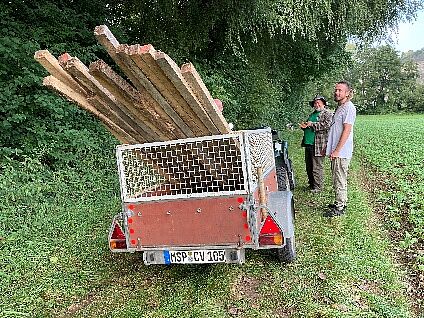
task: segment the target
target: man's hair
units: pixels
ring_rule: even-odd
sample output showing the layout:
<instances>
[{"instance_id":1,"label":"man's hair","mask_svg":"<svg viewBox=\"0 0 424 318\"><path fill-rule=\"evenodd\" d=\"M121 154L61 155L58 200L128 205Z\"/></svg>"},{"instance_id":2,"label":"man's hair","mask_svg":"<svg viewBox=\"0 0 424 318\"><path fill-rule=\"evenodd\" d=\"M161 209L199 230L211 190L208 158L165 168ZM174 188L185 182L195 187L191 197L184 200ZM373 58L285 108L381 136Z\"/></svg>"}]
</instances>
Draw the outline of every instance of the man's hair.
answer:
<instances>
[{"instance_id":1,"label":"man's hair","mask_svg":"<svg viewBox=\"0 0 424 318\"><path fill-rule=\"evenodd\" d=\"M346 80L342 80L336 83L338 84L342 84L346 85L349 90L353 90L353 88L350 82Z\"/></svg>"}]
</instances>

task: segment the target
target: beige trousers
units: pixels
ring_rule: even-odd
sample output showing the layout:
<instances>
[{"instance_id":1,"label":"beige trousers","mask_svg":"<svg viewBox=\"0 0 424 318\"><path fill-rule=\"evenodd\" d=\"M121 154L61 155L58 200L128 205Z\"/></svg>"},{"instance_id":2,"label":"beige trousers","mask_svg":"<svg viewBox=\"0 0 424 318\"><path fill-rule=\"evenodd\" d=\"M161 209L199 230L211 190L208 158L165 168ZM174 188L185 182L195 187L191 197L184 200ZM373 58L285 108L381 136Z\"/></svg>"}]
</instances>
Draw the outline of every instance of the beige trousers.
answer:
<instances>
[{"instance_id":1,"label":"beige trousers","mask_svg":"<svg viewBox=\"0 0 424 318\"><path fill-rule=\"evenodd\" d=\"M335 204L337 208L341 208L347 205L347 184L348 170L350 159L342 158L334 158L331 162L332 179L333 187L335 194L335 200L334 204Z\"/></svg>"}]
</instances>

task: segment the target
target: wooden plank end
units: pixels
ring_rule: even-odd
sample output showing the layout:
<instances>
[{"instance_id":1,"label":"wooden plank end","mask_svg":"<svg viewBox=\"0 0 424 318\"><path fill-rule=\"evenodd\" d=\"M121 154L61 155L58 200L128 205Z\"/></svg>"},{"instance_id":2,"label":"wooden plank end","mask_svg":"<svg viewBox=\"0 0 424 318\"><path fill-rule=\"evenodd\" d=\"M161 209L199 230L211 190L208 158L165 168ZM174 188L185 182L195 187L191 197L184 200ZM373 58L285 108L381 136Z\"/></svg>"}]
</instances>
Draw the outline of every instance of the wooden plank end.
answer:
<instances>
[{"instance_id":1,"label":"wooden plank end","mask_svg":"<svg viewBox=\"0 0 424 318\"><path fill-rule=\"evenodd\" d=\"M128 55L129 54L130 46L127 44L122 44L118 45L115 49L116 49L116 53L120 54L121 53Z\"/></svg>"},{"instance_id":2,"label":"wooden plank end","mask_svg":"<svg viewBox=\"0 0 424 318\"><path fill-rule=\"evenodd\" d=\"M58 57L58 61L61 66L64 67L65 64L66 66L67 61L68 61L73 57L70 54L66 53L63 54Z\"/></svg>"},{"instance_id":3,"label":"wooden plank end","mask_svg":"<svg viewBox=\"0 0 424 318\"><path fill-rule=\"evenodd\" d=\"M142 46L138 44L134 44L136 45L132 45L128 46L127 51L126 51L128 55L136 55L140 54L141 48Z\"/></svg>"},{"instance_id":4,"label":"wooden plank end","mask_svg":"<svg viewBox=\"0 0 424 318\"><path fill-rule=\"evenodd\" d=\"M42 59L46 57L47 56L52 56L50 52L47 50L40 50L36 51L34 55L34 59L38 61L40 59Z\"/></svg>"},{"instance_id":5,"label":"wooden plank end","mask_svg":"<svg viewBox=\"0 0 424 318\"><path fill-rule=\"evenodd\" d=\"M94 71L104 70L105 69L109 67L105 61L104 63L104 61L100 59L90 63L89 66L89 71L90 73Z\"/></svg>"},{"instance_id":6,"label":"wooden plank end","mask_svg":"<svg viewBox=\"0 0 424 318\"><path fill-rule=\"evenodd\" d=\"M101 26L96 26L94 30L94 34L99 43L104 47L105 47L109 54L113 53L112 51L111 53L112 47L114 49L119 46L119 42L118 41L106 25L99 25Z\"/></svg>"},{"instance_id":7,"label":"wooden plank end","mask_svg":"<svg viewBox=\"0 0 424 318\"><path fill-rule=\"evenodd\" d=\"M140 52L142 54L149 53L149 52L153 53L156 52L156 51L152 45L151 44L147 44L142 46L141 45Z\"/></svg>"},{"instance_id":8,"label":"wooden plank end","mask_svg":"<svg viewBox=\"0 0 424 318\"><path fill-rule=\"evenodd\" d=\"M161 51L155 51L154 55L154 59L156 60L169 58L166 53L165 53Z\"/></svg>"},{"instance_id":9,"label":"wooden plank end","mask_svg":"<svg viewBox=\"0 0 424 318\"><path fill-rule=\"evenodd\" d=\"M186 63L181 66L181 73L193 73L195 69L194 70L194 65L190 62Z\"/></svg>"}]
</instances>

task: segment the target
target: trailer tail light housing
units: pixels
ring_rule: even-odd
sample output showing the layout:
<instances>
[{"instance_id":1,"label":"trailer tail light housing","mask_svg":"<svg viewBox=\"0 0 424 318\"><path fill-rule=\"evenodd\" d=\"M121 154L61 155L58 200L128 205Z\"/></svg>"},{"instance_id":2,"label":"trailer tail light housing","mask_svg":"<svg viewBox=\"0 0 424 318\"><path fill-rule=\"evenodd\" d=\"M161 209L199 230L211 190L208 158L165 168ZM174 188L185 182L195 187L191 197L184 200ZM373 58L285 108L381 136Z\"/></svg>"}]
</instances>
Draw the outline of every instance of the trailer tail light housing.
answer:
<instances>
[{"instance_id":1,"label":"trailer tail light housing","mask_svg":"<svg viewBox=\"0 0 424 318\"><path fill-rule=\"evenodd\" d=\"M268 215L265 220L260 232L259 237L259 245L263 246L266 245L283 245L283 238L281 230L273 219Z\"/></svg>"},{"instance_id":2,"label":"trailer tail light housing","mask_svg":"<svg viewBox=\"0 0 424 318\"><path fill-rule=\"evenodd\" d=\"M121 227L118 222L115 221L113 227L112 233L111 233L109 241L110 249L113 250L118 250L127 249L126 237Z\"/></svg>"}]
</instances>

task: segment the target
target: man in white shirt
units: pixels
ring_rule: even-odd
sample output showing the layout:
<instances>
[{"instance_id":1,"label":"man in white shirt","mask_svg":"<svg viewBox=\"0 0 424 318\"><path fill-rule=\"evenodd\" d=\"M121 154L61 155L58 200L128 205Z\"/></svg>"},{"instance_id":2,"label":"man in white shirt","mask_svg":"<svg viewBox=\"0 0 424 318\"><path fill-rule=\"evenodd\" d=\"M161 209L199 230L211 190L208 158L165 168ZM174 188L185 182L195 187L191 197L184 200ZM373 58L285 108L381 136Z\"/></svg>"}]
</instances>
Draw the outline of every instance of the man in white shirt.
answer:
<instances>
[{"instance_id":1,"label":"man in white shirt","mask_svg":"<svg viewBox=\"0 0 424 318\"><path fill-rule=\"evenodd\" d=\"M345 213L347 201L347 183L348 169L353 151L353 127L356 117L356 109L351 101L352 95L352 88L350 83L346 81L341 81L336 84L334 92L334 101L337 101L338 106L334 114L332 123L330 129L326 151L326 155L330 157L331 162L332 180L333 186L335 193L335 199L334 204L329 205L330 210L323 215L329 217L339 216Z\"/></svg>"}]
</instances>

